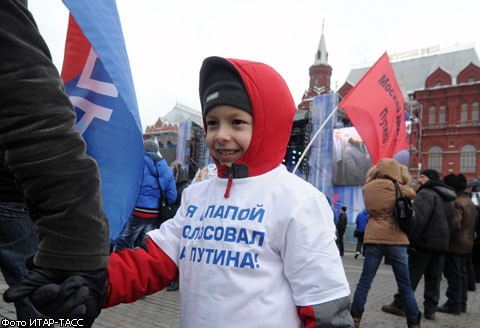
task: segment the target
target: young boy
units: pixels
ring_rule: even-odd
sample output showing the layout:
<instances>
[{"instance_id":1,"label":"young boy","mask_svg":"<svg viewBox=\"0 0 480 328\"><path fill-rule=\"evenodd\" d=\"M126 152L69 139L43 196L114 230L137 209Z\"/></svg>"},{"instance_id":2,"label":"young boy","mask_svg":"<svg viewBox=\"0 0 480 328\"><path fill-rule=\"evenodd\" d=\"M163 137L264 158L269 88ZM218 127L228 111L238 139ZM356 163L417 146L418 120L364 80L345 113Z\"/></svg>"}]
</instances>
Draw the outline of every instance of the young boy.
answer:
<instances>
[{"instance_id":1,"label":"young boy","mask_svg":"<svg viewBox=\"0 0 480 328\"><path fill-rule=\"evenodd\" d=\"M105 307L137 300L145 294L150 294L165 288L179 273L181 306L180 313L180 327L353 327L353 321L349 313L350 301L350 290L335 242L335 230L332 211L325 196L311 185L286 170L282 164L296 109L287 85L278 73L265 64L241 60L208 57L203 63L200 73L200 93L207 144L218 168L218 177L194 184L184 191L180 207L175 217L149 233L144 249L126 250L112 254L109 263L109 290Z\"/></svg>"}]
</instances>

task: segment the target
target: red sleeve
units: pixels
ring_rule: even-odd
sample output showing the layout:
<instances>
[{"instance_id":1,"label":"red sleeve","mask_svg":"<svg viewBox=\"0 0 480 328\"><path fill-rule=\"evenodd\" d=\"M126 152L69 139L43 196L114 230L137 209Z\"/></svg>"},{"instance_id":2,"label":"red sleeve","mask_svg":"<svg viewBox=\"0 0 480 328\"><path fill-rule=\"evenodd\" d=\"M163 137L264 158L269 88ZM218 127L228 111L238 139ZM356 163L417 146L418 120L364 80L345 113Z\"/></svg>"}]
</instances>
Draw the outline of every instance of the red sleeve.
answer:
<instances>
[{"instance_id":1,"label":"red sleeve","mask_svg":"<svg viewBox=\"0 0 480 328\"><path fill-rule=\"evenodd\" d=\"M110 307L122 303L131 303L141 298L142 296L151 294L161 290L176 278L178 271L175 262L160 248L149 237L146 244L146 250L142 248L130 249L126 249L118 252L114 252L109 256L108 269L108 290L107 297L104 304L104 308Z\"/></svg>"},{"instance_id":2,"label":"red sleeve","mask_svg":"<svg viewBox=\"0 0 480 328\"><path fill-rule=\"evenodd\" d=\"M315 328L316 326L316 322L315 317L314 310L313 306L297 306L297 312L301 321L303 322L305 328Z\"/></svg>"}]
</instances>

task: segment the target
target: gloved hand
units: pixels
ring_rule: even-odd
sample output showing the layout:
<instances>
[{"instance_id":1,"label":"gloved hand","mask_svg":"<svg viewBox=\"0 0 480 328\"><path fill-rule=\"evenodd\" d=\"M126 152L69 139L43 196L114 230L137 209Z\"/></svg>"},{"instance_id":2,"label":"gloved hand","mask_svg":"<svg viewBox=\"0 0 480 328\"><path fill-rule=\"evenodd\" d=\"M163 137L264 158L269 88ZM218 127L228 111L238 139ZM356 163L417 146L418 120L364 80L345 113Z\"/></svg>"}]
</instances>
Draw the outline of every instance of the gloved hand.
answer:
<instances>
[{"instance_id":1,"label":"gloved hand","mask_svg":"<svg viewBox=\"0 0 480 328\"><path fill-rule=\"evenodd\" d=\"M88 287L89 292L85 301L86 313L84 323L84 327L91 327L94 321L99 315L102 309L107 295L108 287L108 276L106 268L105 270L87 271L79 272L75 272L72 274L78 275L82 277L84 281L84 286Z\"/></svg>"},{"instance_id":2,"label":"gloved hand","mask_svg":"<svg viewBox=\"0 0 480 328\"><path fill-rule=\"evenodd\" d=\"M86 312L86 307L85 303L89 292L88 288L84 284L83 278L79 276L70 276L62 284L54 284L52 283L41 286L35 290L30 296L31 302L39 312L50 317L55 319L64 318L77 318L85 316ZM13 292L8 290L3 297L6 298ZM15 293L14 288L13 293Z\"/></svg>"},{"instance_id":3,"label":"gloved hand","mask_svg":"<svg viewBox=\"0 0 480 328\"><path fill-rule=\"evenodd\" d=\"M41 313L49 317L56 319L60 319L75 318L84 319L82 323L84 327L91 327L96 317L100 314L107 292L107 274L106 270L75 272L34 267L28 275L17 285L13 286L6 290L3 296L6 302L13 302L28 297L36 309Z\"/></svg>"}]
</instances>

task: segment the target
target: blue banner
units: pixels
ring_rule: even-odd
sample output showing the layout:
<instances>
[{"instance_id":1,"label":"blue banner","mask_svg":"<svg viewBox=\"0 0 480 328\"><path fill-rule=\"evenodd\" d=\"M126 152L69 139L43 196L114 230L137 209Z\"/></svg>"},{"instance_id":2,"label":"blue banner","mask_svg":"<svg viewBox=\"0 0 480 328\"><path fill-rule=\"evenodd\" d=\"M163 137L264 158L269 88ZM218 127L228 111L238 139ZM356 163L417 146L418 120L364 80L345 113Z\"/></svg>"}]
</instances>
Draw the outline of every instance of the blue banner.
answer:
<instances>
[{"instance_id":1,"label":"blue banner","mask_svg":"<svg viewBox=\"0 0 480 328\"><path fill-rule=\"evenodd\" d=\"M189 167L189 162L191 155L191 139L192 121L190 120L179 122L178 127L178 131L176 153L176 160L182 163L182 167L187 171Z\"/></svg>"},{"instance_id":2,"label":"blue banner","mask_svg":"<svg viewBox=\"0 0 480 328\"><path fill-rule=\"evenodd\" d=\"M332 141L333 130L335 122L331 117L323 127L317 138L313 141L308 159L310 170L308 177L309 182L331 199L333 195L332 180ZM312 136L316 133L332 112L337 107L338 101L338 97L336 93L330 93L318 96L313 99L311 120L312 124Z\"/></svg>"},{"instance_id":3,"label":"blue banner","mask_svg":"<svg viewBox=\"0 0 480 328\"><path fill-rule=\"evenodd\" d=\"M87 153L96 160L100 168L102 187L103 206L110 223L110 238L113 242L117 238L134 207L143 175L143 147L142 130L130 67L115 0L90 1L62 0L71 12L67 37L62 75L67 92L75 108L77 119L76 127L82 134L87 144Z\"/></svg>"}]
</instances>

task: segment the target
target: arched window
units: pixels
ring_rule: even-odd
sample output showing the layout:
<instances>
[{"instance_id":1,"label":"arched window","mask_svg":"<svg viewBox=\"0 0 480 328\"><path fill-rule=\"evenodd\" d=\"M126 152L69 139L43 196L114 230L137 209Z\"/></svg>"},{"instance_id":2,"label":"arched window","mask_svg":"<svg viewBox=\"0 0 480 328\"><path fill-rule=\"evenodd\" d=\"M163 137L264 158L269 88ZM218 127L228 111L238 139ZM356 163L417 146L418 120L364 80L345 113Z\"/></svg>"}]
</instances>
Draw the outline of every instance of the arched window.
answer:
<instances>
[{"instance_id":1,"label":"arched window","mask_svg":"<svg viewBox=\"0 0 480 328\"><path fill-rule=\"evenodd\" d=\"M477 159L476 152L476 148L472 145L466 145L464 146L463 146L460 152L460 172L464 172L467 173L472 172L476 172L476 163Z\"/></svg>"},{"instance_id":2,"label":"arched window","mask_svg":"<svg viewBox=\"0 0 480 328\"><path fill-rule=\"evenodd\" d=\"M428 166L429 168L434 169L439 172L442 172L443 154L443 150L439 147L436 146L429 149L428 154Z\"/></svg>"},{"instance_id":3,"label":"arched window","mask_svg":"<svg viewBox=\"0 0 480 328\"><path fill-rule=\"evenodd\" d=\"M439 126L443 128L444 126L445 128L446 118L446 106L442 105L439 109Z\"/></svg>"},{"instance_id":4,"label":"arched window","mask_svg":"<svg viewBox=\"0 0 480 328\"><path fill-rule=\"evenodd\" d=\"M461 126L465 126L467 125L468 115L468 105L467 103L463 103L461 106L461 115L460 120Z\"/></svg>"},{"instance_id":5,"label":"arched window","mask_svg":"<svg viewBox=\"0 0 480 328\"><path fill-rule=\"evenodd\" d=\"M478 102L474 102L472 105L472 114L471 118L472 122L472 126L477 126L479 121L479 104Z\"/></svg>"},{"instance_id":6,"label":"arched window","mask_svg":"<svg viewBox=\"0 0 480 328\"><path fill-rule=\"evenodd\" d=\"M435 123L435 107L433 106L431 106L429 110L429 119L428 123L430 128L434 127Z\"/></svg>"}]
</instances>

